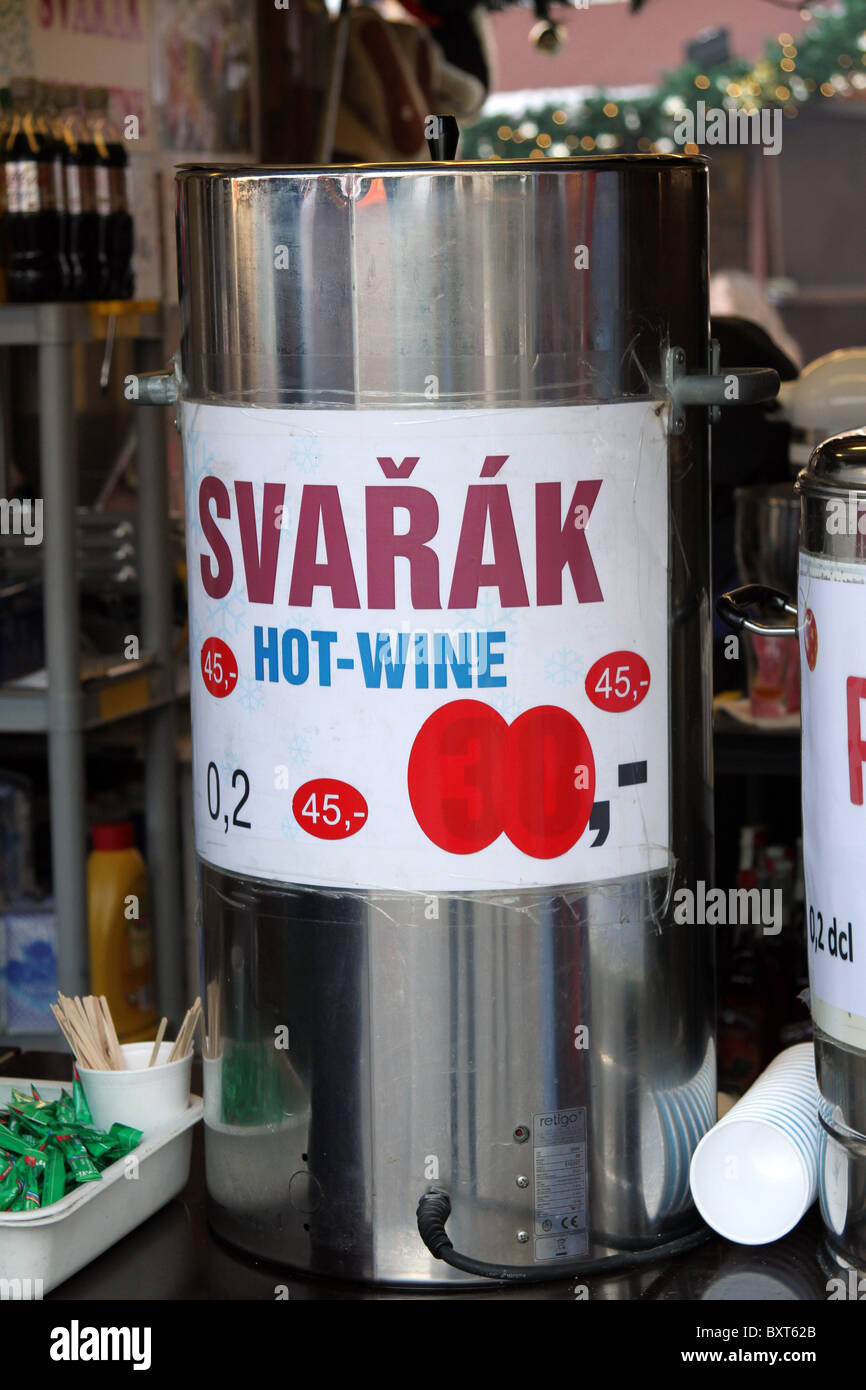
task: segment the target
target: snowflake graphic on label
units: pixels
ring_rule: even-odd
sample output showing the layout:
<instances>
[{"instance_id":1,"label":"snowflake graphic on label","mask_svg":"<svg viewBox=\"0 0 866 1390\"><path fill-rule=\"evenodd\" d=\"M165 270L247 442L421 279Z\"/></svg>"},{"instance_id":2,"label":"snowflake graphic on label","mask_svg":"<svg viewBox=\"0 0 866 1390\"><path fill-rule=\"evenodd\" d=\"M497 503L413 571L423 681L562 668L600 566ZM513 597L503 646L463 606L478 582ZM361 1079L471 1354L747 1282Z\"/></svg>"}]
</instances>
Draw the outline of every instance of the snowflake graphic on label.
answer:
<instances>
[{"instance_id":1,"label":"snowflake graphic on label","mask_svg":"<svg viewBox=\"0 0 866 1390\"><path fill-rule=\"evenodd\" d=\"M482 590L479 594L477 609L457 612L454 617L458 629L477 630L493 629L503 630L507 633L512 644L516 643L516 634L520 627L520 610L509 608L504 609L497 604L489 592Z\"/></svg>"},{"instance_id":2,"label":"snowflake graphic on label","mask_svg":"<svg viewBox=\"0 0 866 1390\"><path fill-rule=\"evenodd\" d=\"M233 636L243 633L247 626L247 605L239 587L238 592L233 594L213 609L213 631L215 635Z\"/></svg>"},{"instance_id":3,"label":"snowflake graphic on label","mask_svg":"<svg viewBox=\"0 0 866 1390\"><path fill-rule=\"evenodd\" d=\"M288 457L302 473L313 474L318 471L319 463L319 455L312 437L306 436L298 436L288 448Z\"/></svg>"},{"instance_id":4,"label":"snowflake graphic on label","mask_svg":"<svg viewBox=\"0 0 866 1390\"><path fill-rule=\"evenodd\" d=\"M265 696L260 686L247 675L238 680L237 691L241 706L247 712L253 712L261 708Z\"/></svg>"},{"instance_id":5,"label":"snowflake graphic on label","mask_svg":"<svg viewBox=\"0 0 866 1390\"><path fill-rule=\"evenodd\" d=\"M296 734L291 739L288 746L289 757L292 763L297 766L304 766L309 762L312 748L310 739L304 735Z\"/></svg>"},{"instance_id":6,"label":"snowflake graphic on label","mask_svg":"<svg viewBox=\"0 0 866 1390\"><path fill-rule=\"evenodd\" d=\"M499 697L491 697L489 703L509 724L522 712L522 705L516 694L509 693Z\"/></svg>"},{"instance_id":7,"label":"snowflake graphic on label","mask_svg":"<svg viewBox=\"0 0 866 1390\"><path fill-rule=\"evenodd\" d=\"M220 765L222 773L229 778L236 771L237 759L234 753L230 750L226 750L222 756Z\"/></svg>"},{"instance_id":8,"label":"snowflake graphic on label","mask_svg":"<svg viewBox=\"0 0 866 1390\"><path fill-rule=\"evenodd\" d=\"M192 615L190 615L189 624L189 638L191 658L191 664L194 665L198 658L204 639L202 623Z\"/></svg>"},{"instance_id":9,"label":"snowflake graphic on label","mask_svg":"<svg viewBox=\"0 0 866 1390\"><path fill-rule=\"evenodd\" d=\"M545 672L547 680L560 687L566 687L577 683L581 678L583 671L578 653L571 649L563 648L553 653L547 660L545 664Z\"/></svg>"}]
</instances>

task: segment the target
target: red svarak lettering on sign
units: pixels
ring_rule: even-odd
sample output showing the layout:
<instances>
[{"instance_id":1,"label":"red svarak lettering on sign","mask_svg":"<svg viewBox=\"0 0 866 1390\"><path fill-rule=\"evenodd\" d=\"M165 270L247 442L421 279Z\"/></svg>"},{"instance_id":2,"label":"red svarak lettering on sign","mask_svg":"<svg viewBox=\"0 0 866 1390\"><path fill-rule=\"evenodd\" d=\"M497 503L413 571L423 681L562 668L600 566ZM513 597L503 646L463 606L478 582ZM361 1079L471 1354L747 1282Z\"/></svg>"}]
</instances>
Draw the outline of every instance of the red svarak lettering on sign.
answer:
<instances>
[{"instance_id":1,"label":"red svarak lettering on sign","mask_svg":"<svg viewBox=\"0 0 866 1390\"><path fill-rule=\"evenodd\" d=\"M531 606L527 577L533 570L532 559L522 555L508 483L475 483L467 486L452 573L443 577L437 545L441 518L437 498L428 489L405 484L368 486L365 490L366 607L375 610L395 609L398 561L408 562L411 603L415 610L439 610L446 592L448 610L474 610L482 588L496 589L501 609ZM265 482L261 505L256 502L252 481L235 481L233 501L225 482L207 475L199 488L199 519L207 550L200 555L201 584L212 599L224 598L232 586L235 568L224 522L237 526L248 601L269 605L274 602L281 546L294 546L287 603L294 607L311 607L317 587L330 589L333 609L360 609L361 603L340 492L335 484L304 484L294 536L285 524L284 483ZM579 603L601 602L603 596L588 542L587 529L602 483L596 479L577 483L563 517L561 482L539 483L534 486L535 602L538 606L562 605L566 570ZM406 457L399 466L379 457L383 471L406 477L418 460ZM508 456L487 456L481 472L495 473Z\"/></svg>"},{"instance_id":2,"label":"red svarak lettering on sign","mask_svg":"<svg viewBox=\"0 0 866 1390\"><path fill-rule=\"evenodd\" d=\"M577 483L564 524L561 515L561 483L541 483L536 486L536 550L537 604L542 605L557 605L562 603L562 572L567 563L579 602L598 602L603 597L589 549L585 532L585 518L591 513L601 487L601 480Z\"/></svg>"},{"instance_id":3,"label":"red svarak lettering on sign","mask_svg":"<svg viewBox=\"0 0 866 1390\"><path fill-rule=\"evenodd\" d=\"M419 460L417 457L406 457L398 466L392 457L379 457L378 461L385 476L390 479L402 479L410 476Z\"/></svg>"},{"instance_id":4,"label":"red svarak lettering on sign","mask_svg":"<svg viewBox=\"0 0 866 1390\"><path fill-rule=\"evenodd\" d=\"M418 487L367 487L366 492L367 563L368 607L372 609L395 609L395 560L400 555L409 561L412 606L417 609L440 609L439 586L439 561L435 552L427 543L435 537L439 524L438 504L432 493ZM399 533L395 532L395 511L402 509L410 516L408 529Z\"/></svg>"},{"instance_id":5,"label":"red svarak lettering on sign","mask_svg":"<svg viewBox=\"0 0 866 1390\"><path fill-rule=\"evenodd\" d=\"M477 606L479 588L486 586L499 588L501 608L525 606L529 603L507 485L472 485L468 487L449 601L450 609L471 609ZM490 565L481 562L488 524L495 559Z\"/></svg>"},{"instance_id":6,"label":"red svarak lettering on sign","mask_svg":"<svg viewBox=\"0 0 866 1390\"><path fill-rule=\"evenodd\" d=\"M289 600L290 606L311 606L314 587L330 587L334 608L360 608L338 488L333 485L308 485L303 488ZM316 563L320 522L327 556L325 563Z\"/></svg>"}]
</instances>

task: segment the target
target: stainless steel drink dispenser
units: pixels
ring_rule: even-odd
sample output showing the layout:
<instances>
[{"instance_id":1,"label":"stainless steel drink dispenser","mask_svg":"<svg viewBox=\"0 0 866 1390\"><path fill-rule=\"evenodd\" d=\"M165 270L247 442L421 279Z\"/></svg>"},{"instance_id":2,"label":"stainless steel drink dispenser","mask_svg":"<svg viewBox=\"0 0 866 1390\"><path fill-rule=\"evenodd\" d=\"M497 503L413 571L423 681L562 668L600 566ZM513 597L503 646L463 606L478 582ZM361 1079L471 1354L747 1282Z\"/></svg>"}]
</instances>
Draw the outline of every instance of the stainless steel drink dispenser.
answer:
<instances>
[{"instance_id":1,"label":"stainless steel drink dispenser","mask_svg":"<svg viewBox=\"0 0 866 1390\"><path fill-rule=\"evenodd\" d=\"M839 1264L866 1270L866 931L863 926L866 880L863 869L866 822L863 789L863 771L866 749L866 429L834 436L820 444L797 480L801 511L798 611L801 646L801 690L803 737L803 840L811 1001L823 1137L819 1175L819 1199L829 1246Z\"/></svg>"},{"instance_id":2,"label":"stainless steel drink dispenser","mask_svg":"<svg viewBox=\"0 0 866 1390\"><path fill-rule=\"evenodd\" d=\"M796 608L783 590L754 584L722 597L718 609L733 625L782 640L798 639L801 680L803 841L810 992L822 1132L819 1165L819 1200L830 1254L841 1267L866 1270L866 953L861 945L864 894L864 805L863 772L866 753L866 428L831 436L818 446L795 483L800 503L798 594ZM796 626L773 626L747 615L756 605L797 616Z\"/></svg>"},{"instance_id":3,"label":"stainless steel drink dispenser","mask_svg":"<svg viewBox=\"0 0 866 1390\"><path fill-rule=\"evenodd\" d=\"M207 1183L214 1229L250 1251L323 1275L409 1283L548 1276L683 1248L700 1228L687 1188L690 1153L715 1117L713 929L675 924L667 907L675 885L711 879L708 406L773 394L775 374L714 372L707 308L707 170L699 158L619 158L305 169L185 168L177 174L181 347L176 374L141 380L143 400L176 400L186 469L196 830L208 1023L205 1063Z\"/></svg>"}]
</instances>

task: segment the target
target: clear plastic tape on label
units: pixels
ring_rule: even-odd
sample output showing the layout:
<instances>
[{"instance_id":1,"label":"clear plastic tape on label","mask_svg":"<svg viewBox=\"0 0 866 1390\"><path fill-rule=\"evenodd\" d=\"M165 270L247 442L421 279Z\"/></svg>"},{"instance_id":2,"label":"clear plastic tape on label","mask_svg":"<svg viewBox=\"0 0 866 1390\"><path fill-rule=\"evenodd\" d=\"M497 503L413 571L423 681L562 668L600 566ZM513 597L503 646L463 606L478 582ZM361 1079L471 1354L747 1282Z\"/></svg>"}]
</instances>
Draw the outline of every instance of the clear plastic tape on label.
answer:
<instances>
[{"instance_id":1,"label":"clear plastic tape on label","mask_svg":"<svg viewBox=\"0 0 866 1390\"><path fill-rule=\"evenodd\" d=\"M624 383L630 380L635 391L647 392L658 364L641 361L634 347L616 359L608 351L562 351L464 352L450 346L446 355L421 341L416 352L376 351L366 324L361 355L354 357L338 343L332 353L310 345L304 352L269 351L265 354L236 349L232 353L195 351L190 358L196 398L200 403L261 409L289 407L313 411L346 410L370 412L525 409L619 403L629 394Z\"/></svg>"},{"instance_id":2,"label":"clear plastic tape on label","mask_svg":"<svg viewBox=\"0 0 866 1390\"><path fill-rule=\"evenodd\" d=\"M866 566L801 553L798 602L801 652L803 842L811 1006L814 1022L829 1036L866 1050L866 807L864 803L864 765L866 761Z\"/></svg>"},{"instance_id":3,"label":"clear plastic tape on label","mask_svg":"<svg viewBox=\"0 0 866 1390\"><path fill-rule=\"evenodd\" d=\"M277 410L185 403L181 410L185 457L192 683L194 809L197 850L205 861L234 875L324 888L460 894L600 883L669 869L668 600L668 445L664 404L645 402L501 410Z\"/></svg>"}]
</instances>

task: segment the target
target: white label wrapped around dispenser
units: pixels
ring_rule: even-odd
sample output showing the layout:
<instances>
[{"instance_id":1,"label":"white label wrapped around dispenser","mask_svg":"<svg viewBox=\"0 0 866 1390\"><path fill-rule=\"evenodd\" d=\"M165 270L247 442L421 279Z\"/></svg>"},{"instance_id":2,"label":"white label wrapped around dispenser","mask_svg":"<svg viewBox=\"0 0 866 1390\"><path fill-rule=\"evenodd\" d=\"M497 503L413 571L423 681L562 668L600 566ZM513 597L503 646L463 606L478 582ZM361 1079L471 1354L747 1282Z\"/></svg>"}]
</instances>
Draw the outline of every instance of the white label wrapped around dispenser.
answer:
<instances>
[{"instance_id":1,"label":"white label wrapped around dispenser","mask_svg":"<svg viewBox=\"0 0 866 1390\"><path fill-rule=\"evenodd\" d=\"M866 566L801 553L798 603L801 652L803 842L811 1006L814 1022L827 1034L857 1047L866 1048L866 805L863 798L866 767Z\"/></svg>"},{"instance_id":2,"label":"white label wrapped around dispenser","mask_svg":"<svg viewBox=\"0 0 866 1390\"><path fill-rule=\"evenodd\" d=\"M600 882L669 866L667 407L657 402L496 410L278 410L184 403L182 412L186 479L196 844L205 861L234 873L293 883L333 887L457 892Z\"/></svg>"}]
</instances>

